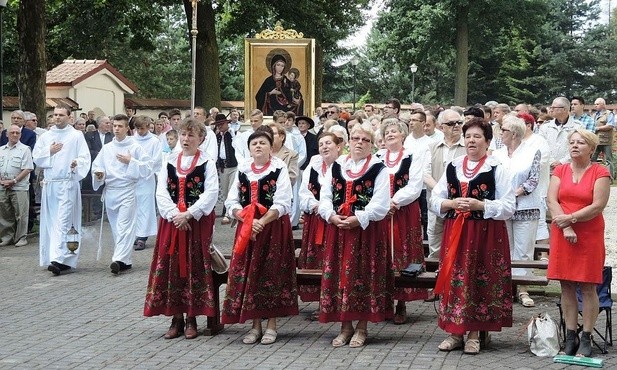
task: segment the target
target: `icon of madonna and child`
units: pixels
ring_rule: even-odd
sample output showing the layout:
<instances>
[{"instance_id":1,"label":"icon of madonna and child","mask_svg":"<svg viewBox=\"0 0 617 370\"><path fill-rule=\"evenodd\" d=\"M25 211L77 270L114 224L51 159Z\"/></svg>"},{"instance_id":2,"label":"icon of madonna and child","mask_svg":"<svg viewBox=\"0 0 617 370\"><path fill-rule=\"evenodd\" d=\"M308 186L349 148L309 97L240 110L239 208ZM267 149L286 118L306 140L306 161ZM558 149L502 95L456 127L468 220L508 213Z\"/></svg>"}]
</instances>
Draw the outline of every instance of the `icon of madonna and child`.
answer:
<instances>
[{"instance_id":1,"label":"icon of madonna and child","mask_svg":"<svg viewBox=\"0 0 617 370\"><path fill-rule=\"evenodd\" d=\"M266 65L271 75L266 78L263 82L255 97L257 103L256 107L262 111L267 116L271 116L274 111L281 110L286 112L291 111L298 115L303 115L303 97L301 91L301 85L298 80L300 73L297 68L291 67L292 63L291 57L287 51L283 49L274 49L267 54L266 61Z\"/></svg>"}]
</instances>

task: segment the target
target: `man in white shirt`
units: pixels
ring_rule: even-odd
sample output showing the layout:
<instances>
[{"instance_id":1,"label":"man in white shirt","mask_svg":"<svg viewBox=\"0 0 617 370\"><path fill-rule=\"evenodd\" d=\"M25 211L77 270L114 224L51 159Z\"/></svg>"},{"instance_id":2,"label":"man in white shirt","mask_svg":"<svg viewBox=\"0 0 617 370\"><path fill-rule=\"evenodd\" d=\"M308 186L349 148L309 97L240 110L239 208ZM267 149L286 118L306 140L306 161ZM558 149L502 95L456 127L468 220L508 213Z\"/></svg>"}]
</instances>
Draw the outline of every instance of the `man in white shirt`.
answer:
<instances>
[{"instance_id":1,"label":"man in white shirt","mask_svg":"<svg viewBox=\"0 0 617 370\"><path fill-rule=\"evenodd\" d=\"M408 119L409 131L410 132L404 142L404 148L413 153L413 158L422 161L424 170L424 173L428 173L430 163L428 162L430 158L429 147L432 141L424 132L424 126L427 118L425 112L422 110L417 110L412 112ZM427 227L428 217L427 213L428 209L427 204L427 196L426 185L423 185L422 193L419 198L422 219L423 231L423 238L427 240ZM405 121L407 117L403 117L402 120Z\"/></svg>"},{"instance_id":2,"label":"man in white shirt","mask_svg":"<svg viewBox=\"0 0 617 370\"><path fill-rule=\"evenodd\" d=\"M138 204L136 218L136 238L134 244L134 250L144 250L148 236L157 235L157 217L155 193L156 187L156 180L155 176L160 172L162 164L162 145L157 136L149 132L148 128L151 121L149 117L141 115L136 117L134 121L135 127L135 140L143 149L149 158L149 162L152 172L149 176L140 178L137 183L136 192L136 203Z\"/></svg>"},{"instance_id":3,"label":"man in white shirt","mask_svg":"<svg viewBox=\"0 0 617 370\"><path fill-rule=\"evenodd\" d=\"M74 238L78 243L81 238L81 223L82 215L80 181L85 177L90 168L90 153L83 134L73 128L70 124L71 109L67 106L54 108L55 126L52 127L37 140L32 154L35 165L43 169L44 173L44 180L42 184L42 192L40 216L40 236L39 241L41 266L48 265L48 270L55 275L59 275L76 267L81 247L73 253L69 251L66 245L69 230L74 227L78 234Z\"/></svg>"},{"instance_id":4,"label":"man in white shirt","mask_svg":"<svg viewBox=\"0 0 617 370\"><path fill-rule=\"evenodd\" d=\"M5 246L13 243L17 248L28 244L26 237L29 217L29 174L33 168L31 149L19 141L21 134L21 129L18 125L12 124L7 129L8 144L0 147L0 246Z\"/></svg>"},{"instance_id":5,"label":"man in white shirt","mask_svg":"<svg viewBox=\"0 0 617 370\"><path fill-rule=\"evenodd\" d=\"M113 126L114 140L103 147L99 155L92 163L92 179L94 191L105 183L104 198L105 206L115 245L110 268L113 274L132 268L132 259L133 243L135 239L136 221L136 210L137 206L135 192L138 181L151 175L150 159L141 146L136 142L134 138L128 135L129 129L127 115L120 114L113 117ZM99 244L99 256L101 246Z\"/></svg>"},{"instance_id":6,"label":"man in white shirt","mask_svg":"<svg viewBox=\"0 0 617 370\"><path fill-rule=\"evenodd\" d=\"M232 143L234 147L235 151L236 158L238 163L244 162L250 158L250 153L248 147L248 137L259 127L263 125L263 115L262 110L256 109L251 112L250 117L250 122L251 128L236 135Z\"/></svg>"}]
</instances>

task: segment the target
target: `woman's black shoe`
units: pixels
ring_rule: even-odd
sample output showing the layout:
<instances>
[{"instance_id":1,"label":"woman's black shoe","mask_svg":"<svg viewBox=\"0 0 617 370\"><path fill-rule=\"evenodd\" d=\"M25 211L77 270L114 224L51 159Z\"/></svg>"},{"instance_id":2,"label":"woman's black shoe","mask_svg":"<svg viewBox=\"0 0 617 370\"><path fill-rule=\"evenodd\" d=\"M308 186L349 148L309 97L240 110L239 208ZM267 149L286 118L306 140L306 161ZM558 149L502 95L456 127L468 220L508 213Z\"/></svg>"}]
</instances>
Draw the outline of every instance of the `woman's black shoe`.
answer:
<instances>
[{"instance_id":1,"label":"woman's black shoe","mask_svg":"<svg viewBox=\"0 0 617 370\"><path fill-rule=\"evenodd\" d=\"M564 352L566 355L573 356L576 354L579 347L580 340L577 334L576 330L569 330L569 328L566 332L566 341L565 345Z\"/></svg>"},{"instance_id":2,"label":"woman's black shoe","mask_svg":"<svg viewBox=\"0 0 617 370\"><path fill-rule=\"evenodd\" d=\"M587 332L583 331L581 335L580 344L580 345L577 352L577 356L590 357L591 355L592 350L591 341L591 332Z\"/></svg>"}]
</instances>

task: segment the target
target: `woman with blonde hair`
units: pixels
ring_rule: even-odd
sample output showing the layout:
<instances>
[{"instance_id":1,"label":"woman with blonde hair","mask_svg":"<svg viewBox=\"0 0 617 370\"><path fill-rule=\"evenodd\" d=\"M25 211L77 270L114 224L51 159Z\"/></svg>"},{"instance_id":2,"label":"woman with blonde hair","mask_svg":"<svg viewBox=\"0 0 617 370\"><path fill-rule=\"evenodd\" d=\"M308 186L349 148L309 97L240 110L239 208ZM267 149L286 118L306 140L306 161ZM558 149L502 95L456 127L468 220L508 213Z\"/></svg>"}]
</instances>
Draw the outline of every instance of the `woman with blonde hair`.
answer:
<instances>
[{"instance_id":1,"label":"woman with blonde hair","mask_svg":"<svg viewBox=\"0 0 617 370\"><path fill-rule=\"evenodd\" d=\"M423 180L423 161L417 158L403 147L403 143L408 133L407 126L394 117L383 120L380 133L384 140L385 148L378 151L376 155L381 159L389 176L390 203L387 220L388 220L389 246L392 256L392 270L397 271L404 269L411 263L424 265L424 251L422 243L422 229L419 199L422 190ZM398 300L394 317L394 324L403 324L406 320L406 312L405 301L423 300L428 298L428 289L398 288L394 292L394 299Z\"/></svg>"},{"instance_id":2,"label":"woman with blonde hair","mask_svg":"<svg viewBox=\"0 0 617 370\"><path fill-rule=\"evenodd\" d=\"M555 167L550 182L547 201L552 217L550 237L550 257L547 274L548 279L559 280L561 285L561 301L566 327L566 335L565 354L589 357L591 353L591 336L599 311L599 301L595 285L602 283L603 270L605 259L605 225L602 212L608 202L611 181L609 171L602 165L592 162L591 158L598 144L598 137L592 132L579 128L568 134L571 162ZM583 328L580 340L577 333L578 303L576 292L577 285L581 288L583 308Z\"/></svg>"},{"instance_id":3,"label":"woman with blonde hair","mask_svg":"<svg viewBox=\"0 0 617 370\"><path fill-rule=\"evenodd\" d=\"M319 321L324 323L329 322L342 322L340 334L331 342L334 347L340 347L348 344L353 348L364 346L367 337L367 321L378 322L392 318L392 294L394 286L394 275L391 267L391 257L387 242L387 223L384 219L388 212L390 204L388 175L382 162L371 154L374 138L372 129L368 126L358 125L351 131L351 145L350 154L339 158L327 173L320 192L319 214L327 223L324 240L323 274L322 278ZM359 320L355 330L352 321Z\"/></svg>"}]
</instances>

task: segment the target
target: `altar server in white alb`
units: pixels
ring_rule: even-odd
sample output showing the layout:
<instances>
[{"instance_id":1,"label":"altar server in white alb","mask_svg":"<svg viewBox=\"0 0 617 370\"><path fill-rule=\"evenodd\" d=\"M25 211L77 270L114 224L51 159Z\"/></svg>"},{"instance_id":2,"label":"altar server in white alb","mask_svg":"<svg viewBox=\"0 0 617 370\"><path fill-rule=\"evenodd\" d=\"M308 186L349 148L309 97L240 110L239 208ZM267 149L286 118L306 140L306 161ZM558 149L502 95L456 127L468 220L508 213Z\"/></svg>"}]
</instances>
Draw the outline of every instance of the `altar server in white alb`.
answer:
<instances>
[{"instance_id":1,"label":"altar server in white alb","mask_svg":"<svg viewBox=\"0 0 617 370\"><path fill-rule=\"evenodd\" d=\"M150 118L142 115L138 116L134 119L135 131L134 137L136 141L144 150L149 157L149 162L152 172L148 177L141 178L137 183L136 194L137 209L136 220L136 238L134 244L134 250L144 250L148 236L157 235L157 217L155 195L156 185L155 174L158 174L162 166L162 144L156 135L152 134L149 130Z\"/></svg>"},{"instance_id":2,"label":"altar server in white alb","mask_svg":"<svg viewBox=\"0 0 617 370\"><path fill-rule=\"evenodd\" d=\"M68 232L73 226L79 234L73 236L74 240L79 242L82 234L81 229L81 217L82 213L81 194L79 181L86 176L90 168L90 153L82 132L76 130L69 124L71 112L70 107L55 107L54 112L54 118L55 125L37 139L33 152L33 162L44 171L44 180L42 184L42 193L40 215L40 266L48 266L48 270L56 276L77 266L80 247L73 255L66 246Z\"/></svg>"},{"instance_id":3,"label":"altar server in white alb","mask_svg":"<svg viewBox=\"0 0 617 370\"><path fill-rule=\"evenodd\" d=\"M117 274L132 267L132 254L135 237L137 207L135 189L141 179L149 177L152 173L149 156L133 137L127 136L129 131L128 117L122 113L113 117L113 129L114 137L113 141L103 146L102 150L92 164L92 177L93 189L97 190L101 185L105 184L103 196L109 222L112 230L115 246L110 267L112 273Z\"/></svg>"}]
</instances>

